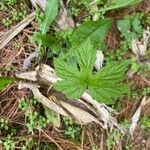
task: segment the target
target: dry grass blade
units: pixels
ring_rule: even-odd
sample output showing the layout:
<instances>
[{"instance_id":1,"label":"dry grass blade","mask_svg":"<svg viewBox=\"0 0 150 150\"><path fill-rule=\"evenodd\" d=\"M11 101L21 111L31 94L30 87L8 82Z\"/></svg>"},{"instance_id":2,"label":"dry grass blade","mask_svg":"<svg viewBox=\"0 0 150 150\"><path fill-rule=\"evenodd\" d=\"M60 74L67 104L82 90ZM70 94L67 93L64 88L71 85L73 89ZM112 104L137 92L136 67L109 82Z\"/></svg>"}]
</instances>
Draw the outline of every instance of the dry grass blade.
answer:
<instances>
[{"instance_id":1,"label":"dry grass blade","mask_svg":"<svg viewBox=\"0 0 150 150\"><path fill-rule=\"evenodd\" d=\"M12 39L19 33L28 25L29 25L34 18L35 16L35 12L34 12L29 15L18 24L10 29L9 31L5 33L5 35L0 38L0 49L1 49L5 46L6 46L7 43Z\"/></svg>"}]
</instances>

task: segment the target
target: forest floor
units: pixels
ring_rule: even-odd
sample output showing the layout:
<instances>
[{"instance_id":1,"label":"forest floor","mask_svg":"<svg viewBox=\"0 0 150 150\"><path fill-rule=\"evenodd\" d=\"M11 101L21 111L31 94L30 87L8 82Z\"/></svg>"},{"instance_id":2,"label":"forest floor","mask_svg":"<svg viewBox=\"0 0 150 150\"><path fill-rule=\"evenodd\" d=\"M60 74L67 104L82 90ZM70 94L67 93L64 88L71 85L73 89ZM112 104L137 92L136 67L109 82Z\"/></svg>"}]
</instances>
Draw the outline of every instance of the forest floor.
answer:
<instances>
[{"instance_id":1,"label":"forest floor","mask_svg":"<svg viewBox=\"0 0 150 150\"><path fill-rule=\"evenodd\" d=\"M54 115L49 112L49 118L47 115L45 107L36 99L34 94L28 88L18 89L18 82L24 79L18 79L14 82L1 90L2 79L0 82L0 150L10 150L14 149L23 150L28 150L32 149L39 150L104 150L150 150L150 102L145 103L145 105L141 104L144 98L149 102L150 90L150 43L147 43L146 48L147 52L143 54L139 55L133 52L133 48L131 45L132 35L136 37L139 42L145 42L141 40L146 29L148 33L148 27L150 28L150 0L144 0L141 2L133 6L107 11L103 14L96 14L95 16L101 18L112 18L113 22L106 35L104 42L106 46L103 52L104 56L104 65L111 62L125 60L129 58L132 58L131 70L126 73L127 74L126 83L130 84L130 93L120 97L112 104L108 104L108 106L114 109L117 113L115 117L118 123L123 126L123 128L129 129L133 116L140 106L142 107L140 114L136 116L138 120L136 126L133 136L132 138L128 130L123 134L116 128L111 132L102 128L100 124L92 122L85 125L76 123L75 124L74 120L67 117L59 117L60 120L55 120ZM33 39L34 34L39 31L39 27L42 21L44 14L40 7L36 9L30 1L20 0L1 0L0 5L0 77L15 77L16 73L24 72L23 67L24 60L28 58L38 47L38 42ZM64 7L68 9L71 13L73 23L69 23L75 28L79 25L89 20L92 20L94 15L88 14L89 8L85 0L81 0L81 2L74 0L69 2L64 0ZM47 52L40 61L33 60L31 66L24 70L28 71L35 70L35 67L41 62L53 67L54 67L53 58L61 55L57 53L57 48L52 52ZM69 42L64 44L62 40L69 38L70 34L69 30L59 33L59 29L55 29L55 24L54 22L49 31L48 30L49 35L55 36L62 45L67 47ZM24 28L23 26L18 33L19 27L15 28L21 21L35 11L35 16ZM99 7L104 7L108 1L100 1ZM59 92L55 91L59 100ZM40 90L45 94L44 88ZM130 30L130 34L126 34L128 30ZM49 49L43 46L44 51L45 50ZM123 30L119 29L123 26ZM12 33L16 33L15 37Z\"/></svg>"}]
</instances>

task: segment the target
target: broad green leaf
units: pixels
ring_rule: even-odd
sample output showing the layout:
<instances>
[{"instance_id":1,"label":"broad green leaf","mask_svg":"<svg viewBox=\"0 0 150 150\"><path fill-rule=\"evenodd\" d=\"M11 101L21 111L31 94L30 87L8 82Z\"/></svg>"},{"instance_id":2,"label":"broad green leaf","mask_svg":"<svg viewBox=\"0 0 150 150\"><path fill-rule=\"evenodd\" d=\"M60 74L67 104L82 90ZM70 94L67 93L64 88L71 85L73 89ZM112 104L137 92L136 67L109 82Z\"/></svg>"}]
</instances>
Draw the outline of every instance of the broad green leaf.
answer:
<instances>
[{"instance_id":1,"label":"broad green leaf","mask_svg":"<svg viewBox=\"0 0 150 150\"><path fill-rule=\"evenodd\" d=\"M93 21L88 21L82 24L76 29L72 35L71 40L73 44L73 45L77 45L81 44L88 39L90 39L92 43L93 43L100 47L101 45L104 41L105 36L112 23L112 20L110 19L101 19L103 20Z\"/></svg>"},{"instance_id":2,"label":"broad green leaf","mask_svg":"<svg viewBox=\"0 0 150 150\"><path fill-rule=\"evenodd\" d=\"M44 46L48 47L52 49L53 53L58 54L58 52L62 49L58 42L57 43L57 39L56 38L46 34L43 34L36 32L35 31L33 39L38 42L42 44Z\"/></svg>"},{"instance_id":3,"label":"broad green leaf","mask_svg":"<svg viewBox=\"0 0 150 150\"><path fill-rule=\"evenodd\" d=\"M2 90L8 86L10 84L15 81L15 79L10 77L0 77L0 90Z\"/></svg>"},{"instance_id":4,"label":"broad green leaf","mask_svg":"<svg viewBox=\"0 0 150 150\"><path fill-rule=\"evenodd\" d=\"M44 107L45 111L45 114L49 123L50 121L54 126L59 127L60 127L60 121L61 123L60 119L60 115L56 112L46 107Z\"/></svg>"},{"instance_id":5,"label":"broad green leaf","mask_svg":"<svg viewBox=\"0 0 150 150\"><path fill-rule=\"evenodd\" d=\"M46 34L46 32L47 32L49 27L54 20L57 14L58 10L58 0L47 0L47 3L44 15L44 19L42 23L41 24L40 31L43 33L41 34Z\"/></svg>"},{"instance_id":6,"label":"broad green leaf","mask_svg":"<svg viewBox=\"0 0 150 150\"><path fill-rule=\"evenodd\" d=\"M106 11L114 9L116 9L120 8L134 5L139 3L143 0L114 0L112 4L111 5L107 7L102 9L101 11Z\"/></svg>"}]
</instances>

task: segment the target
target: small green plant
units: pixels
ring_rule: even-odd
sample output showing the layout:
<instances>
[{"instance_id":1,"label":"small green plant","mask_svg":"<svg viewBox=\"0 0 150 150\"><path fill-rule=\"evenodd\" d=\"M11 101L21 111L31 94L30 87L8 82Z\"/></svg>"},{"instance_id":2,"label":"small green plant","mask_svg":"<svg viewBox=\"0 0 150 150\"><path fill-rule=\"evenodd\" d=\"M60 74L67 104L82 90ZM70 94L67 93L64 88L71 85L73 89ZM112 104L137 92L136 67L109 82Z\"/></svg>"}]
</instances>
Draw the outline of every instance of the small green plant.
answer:
<instances>
[{"instance_id":1,"label":"small green plant","mask_svg":"<svg viewBox=\"0 0 150 150\"><path fill-rule=\"evenodd\" d=\"M56 32L56 37L61 40L62 39L66 41L66 42L70 42L71 44L71 36L73 32L73 29L66 29L68 30L58 32L57 34Z\"/></svg>"},{"instance_id":2,"label":"small green plant","mask_svg":"<svg viewBox=\"0 0 150 150\"><path fill-rule=\"evenodd\" d=\"M141 76L145 78L149 77L149 73L150 69L149 65L146 63L138 63L137 59L133 56L132 55L130 59L131 61L131 71L134 73L138 72Z\"/></svg>"},{"instance_id":3,"label":"small green plant","mask_svg":"<svg viewBox=\"0 0 150 150\"><path fill-rule=\"evenodd\" d=\"M71 6L71 12L72 16L77 17L81 14L79 13L82 13L84 11L88 13L90 9L90 3L93 1L89 0L79 0L81 1L76 0L72 0L71 3L72 8Z\"/></svg>"},{"instance_id":4,"label":"small green plant","mask_svg":"<svg viewBox=\"0 0 150 150\"><path fill-rule=\"evenodd\" d=\"M5 1L7 5L12 5L16 4L17 1L15 0L3 0Z\"/></svg>"},{"instance_id":5,"label":"small green plant","mask_svg":"<svg viewBox=\"0 0 150 150\"><path fill-rule=\"evenodd\" d=\"M134 74L135 73L139 70L140 66L137 62L137 59L135 57L131 57L131 70Z\"/></svg>"},{"instance_id":6,"label":"small green plant","mask_svg":"<svg viewBox=\"0 0 150 150\"><path fill-rule=\"evenodd\" d=\"M98 146L97 145L93 145L92 148L92 150L99 150Z\"/></svg>"},{"instance_id":7,"label":"small green plant","mask_svg":"<svg viewBox=\"0 0 150 150\"><path fill-rule=\"evenodd\" d=\"M121 20L118 21L117 26L122 35L128 43L130 43L132 39L138 39L140 37L143 30L141 22L141 20L143 16L143 14L137 13L137 14L130 16L125 16L125 18Z\"/></svg>"},{"instance_id":8,"label":"small green plant","mask_svg":"<svg viewBox=\"0 0 150 150\"><path fill-rule=\"evenodd\" d=\"M144 88L142 93L143 97L145 95L150 95L150 87L146 87L147 88Z\"/></svg>"},{"instance_id":9,"label":"small green plant","mask_svg":"<svg viewBox=\"0 0 150 150\"><path fill-rule=\"evenodd\" d=\"M0 118L0 130L8 130L9 126L8 128L8 120L4 118Z\"/></svg>"},{"instance_id":10,"label":"small green plant","mask_svg":"<svg viewBox=\"0 0 150 150\"><path fill-rule=\"evenodd\" d=\"M150 13L146 14L146 16L144 20L142 21L145 23L149 25L150 25L150 14L148 14Z\"/></svg>"},{"instance_id":11,"label":"small green plant","mask_svg":"<svg viewBox=\"0 0 150 150\"><path fill-rule=\"evenodd\" d=\"M9 26L14 22L9 18L4 18L3 20L2 18L2 22L5 26Z\"/></svg>"},{"instance_id":12,"label":"small green plant","mask_svg":"<svg viewBox=\"0 0 150 150\"><path fill-rule=\"evenodd\" d=\"M73 8L75 7L71 8L71 14L76 17L79 16L80 12L80 9L78 8Z\"/></svg>"},{"instance_id":13,"label":"small green plant","mask_svg":"<svg viewBox=\"0 0 150 150\"><path fill-rule=\"evenodd\" d=\"M36 14L35 21L39 23L40 24L44 18L44 14L37 6L36 10Z\"/></svg>"},{"instance_id":14,"label":"small green plant","mask_svg":"<svg viewBox=\"0 0 150 150\"><path fill-rule=\"evenodd\" d=\"M65 129L65 133L64 134L68 137L72 139L77 139L75 140L79 139L80 135L81 129L79 126L75 125L71 119L66 117L66 118L63 119L66 127Z\"/></svg>"},{"instance_id":15,"label":"small green plant","mask_svg":"<svg viewBox=\"0 0 150 150\"><path fill-rule=\"evenodd\" d=\"M121 134L119 130L115 129L112 133L109 134L107 140L106 141L107 149L110 150L114 147L112 146L115 146L117 143L117 141L118 143L121 138Z\"/></svg>"},{"instance_id":16,"label":"small green plant","mask_svg":"<svg viewBox=\"0 0 150 150\"><path fill-rule=\"evenodd\" d=\"M8 135L7 138L6 138L2 140L0 140L0 144L2 144L5 148L5 150L15 150L15 142L12 140L10 135Z\"/></svg>"},{"instance_id":17,"label":"small green plant","mask_svg":"<svg viewBox=\"0 0 150 150\"><path fill-rule=\"evenodd\" d=\"M21 100L19 104L19 108L23 111L25 112L26 125L28 129L28 131L33 133L35 129L36 130L39 130L43 128L44 127L46 127L47 123L48 123L46 118L40 115L39 114L38 112L34 110L34 107L36 103L37 105L37 101L34 99L30 99L32 100L26 99L25 98Z\"/></svg>"},{"instance_id":18,"label":"small green plant","mask_svg":"<svg viewBox=\"0 0 150 150\"><path fill-rule=\"evenodd\" d=\"M106 61L103 61L107 64L111 63L115 61L119 61L124 60L124 58L128 52L129 47L128 49L128 44L124 39L122 42L121 40L119 47L118 48L113 50L114 51L110 50L109 51L107 50L103 51L105 57L104 60ZM131 59L131 64L132 66L132 62L133 62Z\"/></svg>"},{"instance_id":19,"label":"small green plant","mask_svg":"<svg viewBox=\"0 0 150 150\"><path fill-rule=\"evenodd\" d=\"M5 10L6 12L7 8L4 3L3 0L0 4L0 11L4 12Z\"/></svg>"},{"instance_id":20,"label":"small green plant","mask_svg":"<svg viewBox=\"0 0 150 150\"><path fill-rule=\"evenodd\" d=\"M27 7L22 4L24 3L19 4L22 6L20 7L24 6L20 12L18 12L15 8L12 12L12 21L14 21L14 22L22 19L26 17L27 13L26 8ZM23 8L24 8L24 9L23 10Z\"/></svg>"},{"instance_id":21,"label":"small green plant","mask_svg":"<svg viewBox=\"0 0 150 150\"><path fill-rule=\"evenodd\" d=\"M149 64L144 64L146 63L142 64L139 66L139 73L140 73L142 77L147 78L150 76L150 73L149 75L150 69Z\"/></svg>"},{"instance_id":22,"label":"small green plant","mask_svg":"<svg viewBox=\"0 0 150 150\"><path fill-rule=\"evenodd\" d=\"M22 147L21 150L25 150L32 149L36 144L37 146L37 143L34 139L30 137L29 139L25 139L25 143Z\"/></svg>"},{"instance_id":23,"label":"small green plant","mask_svg":"<svg viewBox=\"0 0 150 150\"><path fill-rule=\"evenodd\" d=\"M9 9L12 9L11 14L10 16L3 18L1 22L2 22L2 24L8 27L9 26L17 22L18 21L22 20L23 19L27 16L27 8L28 8L26 4L27 3L19 3L20 8L19 6L19 8L14 7L16 8L11 8L13 7L9 5L11 5L15 5L16 3L16 1L11 0L13 1L7 0L9 1L3 1L1 5L4 12L7 13L8 13ZM8 6L6 7L4 7L6 2L7 5L8 3Z\"/></svg>"},{"instance_id":24,"label":"small green plant","mask_svg":"<svg viewBox=\"0 0 150 150\"><path fill-rule=\"evenodd\" d=\"M141 127L146 130L150 130L150 118L146 116L143 116L140 121Z\"/></svg>"}]
</instances>

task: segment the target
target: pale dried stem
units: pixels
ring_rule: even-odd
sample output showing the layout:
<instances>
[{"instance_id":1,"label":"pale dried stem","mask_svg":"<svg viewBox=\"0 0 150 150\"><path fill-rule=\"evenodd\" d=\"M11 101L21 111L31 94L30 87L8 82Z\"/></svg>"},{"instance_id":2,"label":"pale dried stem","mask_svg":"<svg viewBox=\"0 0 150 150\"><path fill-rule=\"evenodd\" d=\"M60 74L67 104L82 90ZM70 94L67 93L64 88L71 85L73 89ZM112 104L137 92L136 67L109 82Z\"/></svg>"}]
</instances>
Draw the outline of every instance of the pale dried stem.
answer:
<instances>
[{"instance_id":1,"label":"pale dried stem","mask_svg":"<svg viewBox=\"0 0 150 150\"><path fill-rule=\"evenodd\" d=\"M52 96L48 98L47 98L41 94L41 93L38 88L38 85L34 85L36 84L21 82L20 80L19 85L19 87L17 88L21 89L26 88L30 89L33 93L36 99L38 99L43 105L52 110L53 110L58 113L64 116L69 116L73 118L77 123L82 124L86 124L91 122L95 122L99 124L101 124L95 117L86 111L81 109L78 107L72 105L66 102L59 100L58 100L53 96Z\"/></svg>"}]
</instances>

